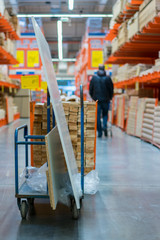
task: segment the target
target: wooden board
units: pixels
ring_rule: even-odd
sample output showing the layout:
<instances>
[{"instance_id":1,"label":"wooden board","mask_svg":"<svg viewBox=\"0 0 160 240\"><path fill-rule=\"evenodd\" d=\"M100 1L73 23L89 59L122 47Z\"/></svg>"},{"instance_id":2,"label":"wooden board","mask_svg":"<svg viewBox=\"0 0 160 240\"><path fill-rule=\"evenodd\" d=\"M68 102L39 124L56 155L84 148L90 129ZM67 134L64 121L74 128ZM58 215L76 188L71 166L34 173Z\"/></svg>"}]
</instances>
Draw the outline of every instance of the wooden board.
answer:
<instances>
[{"instance_id":1,"label":"wooden board","mask_svg":"<svg viewBox=\"0 0 160 240\"><path fill-rule=\"evenodd\" d=\"M66 170L64 153L63 152L61 141L59 135L58 128L56 127L50 131L45 137L46 147L47 156L48 166L47 178L48 184L49 193L51 206L54 211L55 209L59 199L59 191L63 188L67 188L68 185L65 186L65 182L64 179L68 179L67 184L70 182L68 174Z\"/></svg>"}]
</instances>

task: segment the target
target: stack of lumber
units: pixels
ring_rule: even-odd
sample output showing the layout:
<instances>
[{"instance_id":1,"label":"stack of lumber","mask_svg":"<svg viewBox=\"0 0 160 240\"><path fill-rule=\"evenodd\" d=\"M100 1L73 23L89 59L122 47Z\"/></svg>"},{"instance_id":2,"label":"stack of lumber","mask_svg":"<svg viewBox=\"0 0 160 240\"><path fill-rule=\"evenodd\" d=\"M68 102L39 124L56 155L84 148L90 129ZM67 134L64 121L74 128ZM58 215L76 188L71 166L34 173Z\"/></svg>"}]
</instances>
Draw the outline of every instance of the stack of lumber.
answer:
<instances>
[{"instance_id":1,"label":"stack of lumber","mask_svg":"<svg viewBox=\"0 0 160 240\"><path fill-rule=\"evenodd\" d=\"M129 108L127 122L127 126L126 130L127 134L135 135L136 125L137 108L138 104L138 97L131 97L130 99Z\"/></svg>"},{"instance_id":2,"label":"stack of lumber","mask_svg":"<svg viewBox=\"0 0 160 240\"><path fill-rule=\"evenodd\" d=\"M136 12L138 13L135 13L133 17L128 21L128 27L127 25L128 31L128 40L130 40L139 30L139 21L138 14L140 13Z\"/></svg>"},{"instance_id":3,"label":"stack of lumber","mask_svg":"<svg viewBox=\"0 0 160 240\"><path fill-rule=\"evenodd\" d=\"M148 3L148 2L147 0L141 8L139 14L139 30L141 31L146 24L152 20L153 20L154 17L158 15L158 13L160 10L160 0L153 0Z\"/></svg>"},{"instance_id":4,"label":"stack of lumber","mask_svg":"<svg viewBox=\"0 0 160 240\"><path fill-rule=\"evenodd\" d=\"M125 121L127 118L128 111L129 99L127 94L122 94L124 95L118 96L117 101L117 126L123 129L124 129L125 125Z\"/></svg>"},{"instance_id":5,"label":"stack of lumber","mask_svg":"<svg viewBox=\"0 0 160 240\"><path fill-rule=\"evenodd\" d=\"M112 48L112 54L118 50L118 38L114 38L111 44Z\"/></svg>"},{"instance_id":6,"label":"stack of lumber","mask_svg":"<svg viewBox=\"0 0 160 240\"><path fill-rule=\"evenodd\" d=\"M39 103L35 105L34 117L33 128L33 135L46 135L47 133L47 104L41 104ZM34 145L33 148L33 159L34 165L35 167L39 167L43 165L47 160L46 152L46 148L45 145ZM51 125L52 123L52 118L51 120ZM39 139L35 141L40 141Z\"/></svg>"},{"instance_id":7,"label":"stack of lumber","mask_svg":"<svg viewBox=\"0 0 160 240\"><path fill-rule=\"evenodd\" d=\"M138 103L137 111L136 124L136 129L135 134L137 137L141 137L142 127L143 122L143 118L145 107L145 98L139 98Z\"/></svg>"},{"instance_id":8,"label":"stack of lumber","mask_svg":"<svg viewBox=\"0 0 160 240\"><path fill-rule=\"evenodd\" d=\"M122 23L119 29L118 34L118 47L120 47L127 41L128 37L127 22L128 21L126 21Z\"/></svg>"},{"instance_id":9,"label":"stack of lumber","mask_svg":"<svg viewBox=\"0 0 160 240\"><path fill-rule=\"evenodd\" d=\"M113 13L113 19L117 19L118 15L122 12L123 8L123 0L117 0L113 7L112 11Z\"/></svg>"},{"instance_id":10,"label":"stack of lumber","mask_svg":"<svg viewBox=\"0 0 160 240\"><path fill-rule=\"evenodd\" d=\"M131 69L133 65L127 64L122 65L124 66L119 67L117 72L117 76L119 83L121 81L128 80L129 79L129 75L130 69Z\"/></svg>"},{"instance_id":11,"label":"stack of lumber","mask_svg":"<svg viewBox=\"0 0 160 240\"><path fill-rule=\"evenodd\" d=\"M156 106L158 107L155 107L154 116L154 121L153 136L153 143L158 144L156 145L160 145L160 106Z\"/></svg>"},{"instance_id":12,"label":"stack of lumber","mask_svg":"<svg viewBox=\"0 0 160 240\"><path fill-rule=\"evenodd\" d=\"M96 142L95 141L96 135L95 131L96 111L96 102L84 102L84 163L85 173L87 173L92 170L93 170L94 166L95 153L94 152ZM66 120L67 122L70 135L74 153L79 171L81 167L81 110L79 102L63 102L63 106ZM34 115L33 132L34 135L47 135L47 104L36 104L35 109ZM33 154L34 166L39 167L44 164L47 160L46 151L46 147L42 145L42 146L35 145L33 148ZM52 116L50 121L52 125Z\"/></svg>"},{"instance_id":13,"label":"stack of lumber","mask_svg":"<svg viewBox=\"0 0 160 240\"><path fill-rule=\"evenodd\" d=\"M145 108L143 117L142 132L142 136L141 134L142 139L150 141L152 141L153 130L154 116L154 111L155 107L156 99L147 98L146 100L145 98Z\"/></svg>"}]
</instances>

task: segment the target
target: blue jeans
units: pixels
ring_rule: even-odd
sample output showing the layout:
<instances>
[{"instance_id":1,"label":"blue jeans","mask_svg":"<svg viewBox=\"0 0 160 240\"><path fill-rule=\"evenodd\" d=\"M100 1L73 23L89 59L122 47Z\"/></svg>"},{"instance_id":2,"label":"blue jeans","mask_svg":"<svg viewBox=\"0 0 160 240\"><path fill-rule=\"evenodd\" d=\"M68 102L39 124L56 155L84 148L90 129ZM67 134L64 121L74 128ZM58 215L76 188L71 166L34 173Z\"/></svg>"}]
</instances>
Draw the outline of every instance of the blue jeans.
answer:
<instances>
[{"instance_id":1,"label":"blue jeans","mask_svg":"<svg viewBox=\"0 0 160 240\"><path fill-rule=\"evenodd\" d=\"M109 102L99 102L98 104L97 119L97 126L98 134L101 135L102 135L102 130L108 128L107 127L108 115L109 106ZM101 114L103 118L103 129L102 129L101 118Z\"/></svg>"}]
</instances>

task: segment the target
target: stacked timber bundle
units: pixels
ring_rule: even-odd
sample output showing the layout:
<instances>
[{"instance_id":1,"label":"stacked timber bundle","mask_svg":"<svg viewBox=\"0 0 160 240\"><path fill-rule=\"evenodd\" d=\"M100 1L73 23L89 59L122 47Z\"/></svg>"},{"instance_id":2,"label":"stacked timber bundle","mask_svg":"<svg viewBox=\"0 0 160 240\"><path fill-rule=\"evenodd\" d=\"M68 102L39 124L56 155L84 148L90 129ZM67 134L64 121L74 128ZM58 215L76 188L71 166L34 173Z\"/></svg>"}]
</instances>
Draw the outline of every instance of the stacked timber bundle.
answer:
<instances>
[{"instance_id":1,"label":"stacked timber bundle","mask_svg":"<svg viewBox=\"0 0 160 240\"><path fill-rule=\"evenodd\" d=\"M145 107L145 98L139 98L138 103L137 112L136 123L136 127L135 136L140 137L141 137L142 130L143 118Z\"/></svg>"},{"instance_id":2,"label":"stacked timber bundle","mask_svg":"<svg viewBox=\"0 0 160 240\"><path fill-rule=\"evenodd\" d=\"M121 47L126 41L127 43L128 37L127 22L128 21L126 21L122 23L119 29L118 34L118 47Z\"/></svg>"},{"instance_id":3,"label":"stacked timber bundle","mask_svg":"<svg viewBox=\"0 0 160 240\"><path fill-rule=\"evenodd\" d=\"M143 4L140 8L139 17L139 30L141 31L145 25L149 24L147 23L153 20L153 18L157 16L160 10L160 0L153 0L148 3L148 1L145 1L144 6Z\"/></svg>"},{"instance_id":4,"label":"stacked timber bundle","mask_svg":"<svg viewBox=\"0 0 160 240\"><path fill-rule=\"evenodd\" d=\"M117 101L117 126L123 129L125 128L125 123L127 118L128 110L129 102L129 98L127 94L122 94L124 95L118 96Z\"/></svg>"},{"instance_id":5,"label":"stacked timber bundle","mask_svg":"<svg viewBox=\"0 0 160 240\"><path fill-rule=\"evenodd\" d=\"M158 107L155 107L154 116L154 120L153 135L153 143L154 143L160 146L160 106L156 106Z\"/></svg>"},{"instance_id":6,"label":"stacked timber bundle","mask_svg":"<svg viewBox=\"0 0 160 240\"><path fill-rule=\"evenodd\" d=\"M155 107L156 99L147 98L146 100L145 98L145 107L143 119L142 130L142 136L141 134L142 139L146 140L147 141L152 141L153 130L154 116L154 111Z\"/></svg>"},{"instance_id":7,"label":"stacked timber bundle","mask_svg":"<svg viewBox=\"0 0 160 240\"><path fill-rule=\"evenodd\" d=\"M95 131L96 111L96 102L84 102L84 165L85 173L87 173L93 169L94 167L95 152L94 152L96 141L95 143L96 135ZM81 167L81 111L79 102L63 102L63 106L66 120L67 122L70 135L74 153L79 171ZM33 128L33 135L47 135L47 104L36 104L35 108ZM46 150L46 145L34 145L33 148L33 159L35 167L39 167L43 165L47 161ZM50 122L52 127L52 116Z\"/></svg>"},{"instance_id":8,"label":"stacked timber bundle","mask_svg":"<svg viewBox=\"0 0 160 240\"><path fill-rule=\"evenodd\" d=\"M138 102L138 97L131 97L129 107L128 115L127 124L127 128L126 130L127 134L135 135L136 125L137 110Z\"/></svg>"}]
</instances>

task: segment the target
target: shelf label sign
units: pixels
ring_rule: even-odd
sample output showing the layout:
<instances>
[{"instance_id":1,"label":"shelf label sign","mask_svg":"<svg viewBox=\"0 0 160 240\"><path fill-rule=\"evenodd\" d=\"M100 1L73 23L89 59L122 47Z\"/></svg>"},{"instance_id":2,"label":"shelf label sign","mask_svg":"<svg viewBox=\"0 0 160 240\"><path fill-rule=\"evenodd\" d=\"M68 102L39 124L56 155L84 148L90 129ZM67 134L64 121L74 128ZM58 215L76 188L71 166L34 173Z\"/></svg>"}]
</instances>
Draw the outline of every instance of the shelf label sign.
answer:
<instances>
[{"instance_id":1,"label":"shelf label sign","mask_svg":"<svg viewBox=\"0 0 160 240\"><path fill-rule=\"evenodd\" d=\"M27 53L27 66L28 68L39 67L39 51L37 50L28 50Z\"/></svg>"},{"instance_id":2,"label":"shelf label sign","mask_svg":"<svg viewBox=\"0 0 160 240\"><path fill-rule=\"evenodd\" d=\"M37 75L30 75L26 76L22 76L21 79L21 88L23 89L27 89L34 90L39 88L39 76Z\"/></svg>"},{"instance_id":3,"label":"shelf label sign","mask_svg":"<svg viewBox=\"0 0 160 240\"><path fill-rule=\"evenodd\" d=\"M101 50L96 50L98 51L94 50L92 52L91 58L92 56L91 60L92 64L91 63L92 68L98 68L99 64L103 64L103 51Z\"/></svg>"},{"instance_id":4,"label":"shelf label sign","mask_svg":"<svg viewBox=\"0 0 160 240\"><path fill-rule=\"evenodd\" d=\"M12 66L17 68L18 67L24 67L24 59L25 59L24 55L24 51L22 50L17 50L16 53L16 58L19 63L19 64L14 65Z\"/></svg>"}]
</instances>

